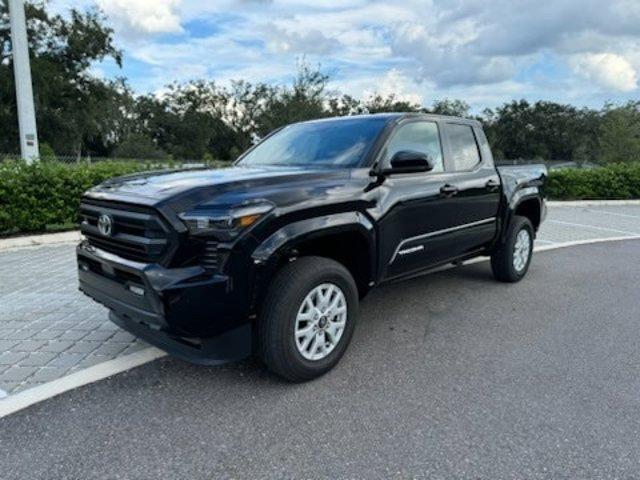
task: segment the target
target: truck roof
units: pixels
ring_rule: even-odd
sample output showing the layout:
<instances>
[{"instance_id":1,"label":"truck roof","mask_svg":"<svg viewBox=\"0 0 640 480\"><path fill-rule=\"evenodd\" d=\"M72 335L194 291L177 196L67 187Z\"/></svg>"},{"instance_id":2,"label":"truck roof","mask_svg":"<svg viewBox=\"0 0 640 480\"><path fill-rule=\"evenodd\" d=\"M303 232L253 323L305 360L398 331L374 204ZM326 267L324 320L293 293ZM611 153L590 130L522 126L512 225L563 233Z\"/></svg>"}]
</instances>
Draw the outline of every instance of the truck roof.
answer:
<instances>
[{"instance_id":1,"label":"truck roof","mask_svg":"<svg viewBox=\"0 0 640 480\"><path fill-rule=\"evenodd\" d=\"M388 119L390 121L396 120L397 121L404 118L414 118L418 117L427 120L445 120L472 125L478 126L482 125L477 120L461 117L451 116L438 114L415 112L384 112L386 113L364 114L330 117L305 121L299 123L331 122L336 121L361 120L365 121L370 120Z\"/></svg>"}]
</instances>

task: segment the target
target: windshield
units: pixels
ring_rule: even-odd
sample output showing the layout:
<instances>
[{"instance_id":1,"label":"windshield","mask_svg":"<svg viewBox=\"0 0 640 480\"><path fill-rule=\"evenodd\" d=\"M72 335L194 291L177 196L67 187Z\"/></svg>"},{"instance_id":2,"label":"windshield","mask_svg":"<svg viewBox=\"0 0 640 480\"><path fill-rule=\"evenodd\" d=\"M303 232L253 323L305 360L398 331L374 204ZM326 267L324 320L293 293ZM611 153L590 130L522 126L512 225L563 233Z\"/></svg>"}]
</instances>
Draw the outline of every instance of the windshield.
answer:
<instances>
[{"instance_id":1,"label":"windshield","mask_svg":"<svg viewBox=\"0 0 640 480\"><path fill-rule=\"evenodd\" d=\"M244 156L240 161L238 165L247 166L267 165L337 167L353 167L359 165L388 120L384 118L356 118L331 121L324 121L294 124L286 127L267 138Z\"/></svg>"}]
</instances>

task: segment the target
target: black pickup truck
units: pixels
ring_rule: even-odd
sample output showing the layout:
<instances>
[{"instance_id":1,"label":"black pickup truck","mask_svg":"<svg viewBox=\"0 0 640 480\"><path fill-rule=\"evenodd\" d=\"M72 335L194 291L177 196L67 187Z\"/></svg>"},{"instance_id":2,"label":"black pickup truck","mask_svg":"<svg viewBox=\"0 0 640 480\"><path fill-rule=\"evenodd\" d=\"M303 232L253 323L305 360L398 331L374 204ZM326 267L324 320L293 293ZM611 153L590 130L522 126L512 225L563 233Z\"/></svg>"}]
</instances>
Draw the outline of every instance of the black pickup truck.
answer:
<instances>
[{"instance_id":1,"label":"black pickup truck","mask_svg":"<svg viewBox=\"0 0 640 480\"><path fill-rule=\"evenodd\" d=\"M546 212L544 196L545 166L495 167L490 148L478 121L423 114L382 114L317 120L294 124L275 131L241 156L231 168L147 173L113 179L90 190L83 197L80 211L83 240L77 248L80 290L110 309L110 318L121 327L180 358L205 365L242 359L256 351L271 370L292 381L306 381L327 372L340 360L353 335L360 300L377 285L478 256L490 256L495 279L512 283L524 278L531 260L533 240Z\"/></svg>"}]
</instances>

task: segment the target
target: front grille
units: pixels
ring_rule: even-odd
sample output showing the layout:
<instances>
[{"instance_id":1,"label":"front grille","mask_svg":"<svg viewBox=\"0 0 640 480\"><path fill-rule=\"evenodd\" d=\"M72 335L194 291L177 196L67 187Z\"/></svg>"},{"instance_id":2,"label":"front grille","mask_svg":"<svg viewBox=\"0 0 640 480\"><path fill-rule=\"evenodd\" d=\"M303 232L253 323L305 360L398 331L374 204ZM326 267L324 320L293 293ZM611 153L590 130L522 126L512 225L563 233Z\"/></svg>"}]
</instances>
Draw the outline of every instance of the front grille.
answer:
<instances>
[{"instance_id":1,"label":"front grille","mask_svg":"<svg viewBox=\"0 0 640 480\"><path fill-rule=\"evenodd\" d=\"M87 239L90 245L130 260L147 263L158 262L166 252L169 244L169 230L158 214L153 209L110 202L103 202L85 201L80 205L81 231ZM101 215L108 215L114 221L110 235L104 235L99 231L98 222Z\"/></svg>"},{"instance_id":2,"label":"front grille","mask_svg":"<svg viewBox=\"0 0 640 480\"><path fill-rule=\"evenodd\" d=\"M219 262L218 243L215 241L211 241L209 240L205 243L201 260L201 264L206 270L211 271L217 271L219 268Z\"/></svg>"}]
</instances>

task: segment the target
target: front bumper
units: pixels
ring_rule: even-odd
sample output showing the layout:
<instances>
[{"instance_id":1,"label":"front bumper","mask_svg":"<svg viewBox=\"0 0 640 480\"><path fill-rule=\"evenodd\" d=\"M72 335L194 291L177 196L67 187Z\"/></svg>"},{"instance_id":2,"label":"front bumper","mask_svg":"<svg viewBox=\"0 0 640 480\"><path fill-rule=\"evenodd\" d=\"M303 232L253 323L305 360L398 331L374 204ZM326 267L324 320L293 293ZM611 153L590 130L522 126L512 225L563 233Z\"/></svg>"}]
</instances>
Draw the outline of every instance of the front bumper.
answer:
<instances>
[{"instance_id":1,"label":"front bumper","mask_svg":"<svg viewBox=\"0 0 640 480\"><path fill-rule=\"evenodd\" d=\"M77 248L78 273L80 290L111 310L110 318L118 325L150 343L174 355L195 363L214 364L246 358L251 352L252 332L244 302L239 301L229 277L210 273L198 266L169 269L156 264L146 264L127 260L82 242Z\"/></svg>"}]
</instances>

